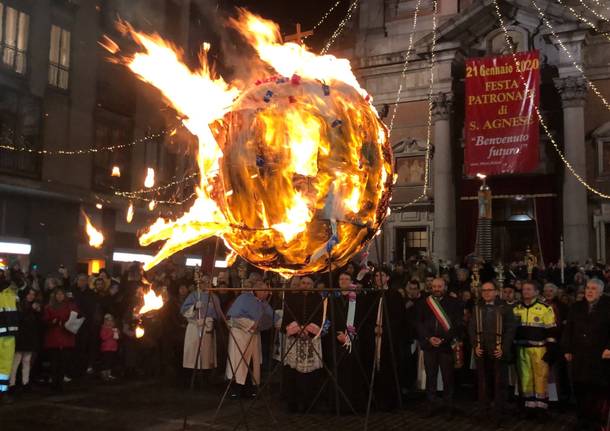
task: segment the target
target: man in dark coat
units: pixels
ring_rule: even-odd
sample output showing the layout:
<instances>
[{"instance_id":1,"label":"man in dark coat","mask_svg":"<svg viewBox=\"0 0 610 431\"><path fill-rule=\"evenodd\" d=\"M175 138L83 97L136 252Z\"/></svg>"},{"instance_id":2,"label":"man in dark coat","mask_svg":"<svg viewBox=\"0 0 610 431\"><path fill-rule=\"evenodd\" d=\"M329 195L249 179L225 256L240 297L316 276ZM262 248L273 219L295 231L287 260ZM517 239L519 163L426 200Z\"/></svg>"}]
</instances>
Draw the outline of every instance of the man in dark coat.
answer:
<instances>
[{"instance_id":1,"label":"man in dark coat","mask_svg":"<svg viewBox=\"0 0 610 431\"><path fill-rule=\"evenodd\" d=\"M468 326L471 343L474 349L478 382L478 396L481 409L485 415L492 413L488 411L493 393L494 407L492 418L497 426L500 426L501 417L504 412L508 381L508 362L511 358L511 349L516 329L516 323L512 308L497 298L498 290L493 282L485 282L481 287L481 300L476 303L473 309L473 314Z\"/></svg>"},{"instance_id":2,"label":"man in dark coat","mask_svg":"<svg viewBox=\"0 0 610 431\"><path fill-rule=\"evenodd\" d=\"M85 374L93 374L93 364L96 358L99 348L99 334L101 323L101 310L100 299L97 293L88 285L88 277L84 274L79 274L76 281L76 285L74 289L73 298L81 314L85 319L80 329L76 335L75 360L73 375L79 377ZM100 284L102 283L101 279L98 279Z\"/></svg>"},{"instance_id":3,"label":"man in dark coat","mask_svg":"<svg viewBox=\"0 0 610 431\"><path fill-rule=\"evenodd\" d=\"M598 279L588 280L585 291L585 300L575 303L570 312L563 332L562 347L566 359L572 366L573 383L578 412L578 429L600 429L606 418L602 418L601 411L608 394L608 380L610 376L610 298L603 296L604 283Z\"/></svg>"},{"instance_id":4,"label":"man in dark coat","mask_svg":"<svg viewBox=\"0 0 610 431\"><path fill-rule=\"evenodd\" d=\"M404 299L397 290L389 288L390 275L388 269L382 268L374 274L371 294L365 296L363 303L365 309L373 308L371 313L361 321L360 338L360 355L363 366L367 373L374 369L375 375L373 392L374 396L374 406L380 411L390 411L400 406L400 387L398 371L400 340L404 337L405 325L405 314Z\"/></svg>"},{"instance_id":5,"label":"man in dark coat","mask_svg":"<svg viewBox=\"0 0 610 431\"><path fill-rule=\"evenodd\" d=\"M447 288L445 280L437 277L432 283L432 294L417 304L416 324L419 342L424 354L424 363L426 374L426 393L428 402L425 416L432 416L438 402L436 392L438 371L440 367L443 384L443 399L446 409L445 413L451 418L453 414L454 372L454 360L452 348L452 343L462 335L463 307L459 301L447 294Z\"/></svg>"}]
</instances>

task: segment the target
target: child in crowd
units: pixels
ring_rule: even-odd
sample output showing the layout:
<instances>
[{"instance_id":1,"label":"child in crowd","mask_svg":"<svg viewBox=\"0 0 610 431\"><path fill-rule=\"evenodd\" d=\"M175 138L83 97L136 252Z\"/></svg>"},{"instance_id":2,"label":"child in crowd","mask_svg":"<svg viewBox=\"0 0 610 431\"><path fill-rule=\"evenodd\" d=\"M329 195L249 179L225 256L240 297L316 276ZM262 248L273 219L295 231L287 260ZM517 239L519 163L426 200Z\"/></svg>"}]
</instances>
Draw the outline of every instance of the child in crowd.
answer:
<instances>
[{"instance_id":1,"label":"child in crowd","mask_svg":"<svg viewBox=\"0 0 610 431\"><path fill-rule=\"evenodd\" d=\"M104 322L100 330L100 336L101 342L100 347L102 358L102 367L101 374L102 380L107 381L115 380L115 378L112 374L112 370L114 366L116 357L118 350L118 346L119 332L115 324L114 317L110 314L106 314L104 317Z\"/></svg>"}]
</instances>

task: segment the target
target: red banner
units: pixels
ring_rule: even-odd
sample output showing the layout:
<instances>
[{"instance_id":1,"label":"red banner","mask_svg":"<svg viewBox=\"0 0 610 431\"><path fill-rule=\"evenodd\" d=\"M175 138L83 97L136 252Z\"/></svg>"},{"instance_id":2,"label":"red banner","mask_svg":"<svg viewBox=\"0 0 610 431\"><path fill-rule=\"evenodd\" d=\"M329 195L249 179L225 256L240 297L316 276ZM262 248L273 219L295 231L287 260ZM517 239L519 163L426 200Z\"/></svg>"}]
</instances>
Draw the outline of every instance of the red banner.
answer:
<instances>
[{"instance_id":1,"label":"red banner","mask_svg":"<svg viewBox=\"0 0 610 431\"><path fill-rule=\"evenodd\" d=\"M465 157L466 175L473 176L478 173L490 175L530 172L538 167L539 124L535 109L539 102L540 62L537 51L516 53L517 65L512 55L471 59L466 61L465 96L466 103L465 114Z\"/></svg>"}]
</instances>

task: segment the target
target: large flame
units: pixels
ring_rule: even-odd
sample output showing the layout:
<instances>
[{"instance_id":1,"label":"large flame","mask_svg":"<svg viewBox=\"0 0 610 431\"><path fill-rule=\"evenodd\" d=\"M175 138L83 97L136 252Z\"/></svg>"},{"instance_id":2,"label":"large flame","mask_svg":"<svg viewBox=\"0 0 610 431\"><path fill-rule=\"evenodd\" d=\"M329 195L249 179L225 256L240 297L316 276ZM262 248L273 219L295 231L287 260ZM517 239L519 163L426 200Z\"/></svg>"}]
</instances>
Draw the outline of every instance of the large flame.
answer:
<instances>
[{"instance_id":1,"label":"large flame","mask_svg":"<svg viewBox=\"0 0 610 431\"><path fill-rule=\"evenodd\" d=\"M141 47L143 51L122 60L138 77L159 89L166 101L178 111L189 131L198 138L197 160L200 173L200 181L192 207L177 220L158 219L139 239L142 246L163 240L164 244L152 261L144 266L149 269L170 255L213 235L222 237L228 248L259 267L285 274L304 274L328 268L328 253L336 266L344 264L377 232L386 216L392 179L392 157L385 126L381 123L366 91L360 87L347 60L328 55L319 56L294 43L282 44L278 25L240 9L238 18L229 22L255 50L258 56L269 68L259 79L231 84L214 74L207 62L207 44L200 56L201 68L193 71L184 64L179 50L158 36L138 32L125 23L121 26ZM106 44L113 52L116 45Z\"/></svg>"},{"instance_id":2,"label":"large flame","mask_svg":"<svg viewBox=\"0 0 610 431\"><path fill-rule=\"evenodd\" d=\"M86 232L88 236L89 240L89 245L95 248L99 248L103 245L104 239L102 232L95 228L92 223L90 219L84 211L82 213L84 217L86 226Z\"/></svg>"},{"instance_id":3,"label":"large flame","mask_svg":"<svg viewBox=\"0 0 610 431\"><path fill-rule=\"evenodd\" d=\"M158 310L163 307L164 303L163 299L161 294L157 295L151 287L143 296L144 301L144 305L139 309L138 314L142 315L150 311Z\"/></svg>"}]
</instances>

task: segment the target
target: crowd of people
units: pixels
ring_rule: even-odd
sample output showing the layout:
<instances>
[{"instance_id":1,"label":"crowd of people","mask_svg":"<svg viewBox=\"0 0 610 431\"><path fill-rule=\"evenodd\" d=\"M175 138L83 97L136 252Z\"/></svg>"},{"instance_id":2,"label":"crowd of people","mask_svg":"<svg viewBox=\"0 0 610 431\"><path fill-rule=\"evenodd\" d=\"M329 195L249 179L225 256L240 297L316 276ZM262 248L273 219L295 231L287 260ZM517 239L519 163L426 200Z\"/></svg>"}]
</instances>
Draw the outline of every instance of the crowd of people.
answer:
<instances>
[{"instance_id":1,"label":"crowd of people","mask_svg":"<svg viewBox=\"0 0 610 431\"><path fill-rule=\"evenodd\" d=\"M568 406L575 401L579 430L598 430L607 425L610 390L610 299L603 293L610 280L610 266L597 263L571 264L562 270L558 265L528 267L524 262L514 262L500 271L488 264L473 271L474 260L460 267L436 265L426 259L415 258L389 266L354 262L332 273L285 279L240 264L214 275L166 264L145 275L138 263L115 279L104 270L91 276L82 273L72 277L64 267L44 279L34 265L25 272L17 263L0 272L0 394L2 402L13 402L16 394L45 386L61 392L72 379L108 382L145 376L164 377L181 385L192 385L200 375L204 386L223 381L230 383L230 399L260 397L261 385L273 384L289 412L337 412L342 414L396 410L424 393L427 399L423 416L443 415L450 421L455 414L454 401L456 393L475 387L479 415L501 428L510 405L516 405L524 416L544 422L550 405ZM150 288L163 298L163 308L141 314L145 294Z\"/></svg>"}]
</instances>

